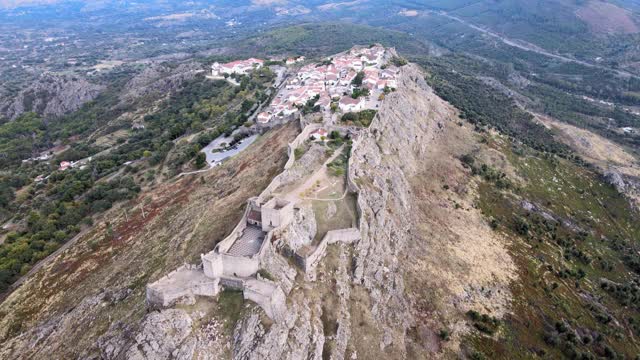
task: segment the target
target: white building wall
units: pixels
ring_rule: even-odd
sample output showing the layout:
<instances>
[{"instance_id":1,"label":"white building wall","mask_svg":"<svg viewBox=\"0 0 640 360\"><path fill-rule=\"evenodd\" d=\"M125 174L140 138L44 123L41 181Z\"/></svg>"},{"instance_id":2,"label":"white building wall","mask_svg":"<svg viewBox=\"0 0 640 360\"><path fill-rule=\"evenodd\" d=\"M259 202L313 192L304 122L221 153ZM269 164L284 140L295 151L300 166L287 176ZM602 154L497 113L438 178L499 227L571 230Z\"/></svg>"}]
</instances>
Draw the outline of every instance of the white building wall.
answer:
<instances>
[{"instance_id":1,"label":"white building wall","mask_svg":"<svg viewBox=\"0 0 640 360\"><path fill-rule=\"evenodd\" d=\"M248 277L254 275L259 269L259 261L258 257L240 257L212 252L201 256L205 275L210 278L218 278L223 276L244 277Z\"/></svg>"},{"instance_id":2,"label":"white building wall","mask_svg":"<svg viewBox=\"0 0 640 360\"><path fill-rule=\"evenodd\" d=\"M239 257L221 254L222 260L222 269L223 275L229 276L242 277L248 277L253 275L258 272L259 268L259 259L257 258Z\"/></svg>"},{"instance_id":3,"label":"white building wall","mask_svg":"<svg viewBox=\"0 0 640 360\"><path fill-rule=\"evenodd\" d=\"M279 211L275 209L263 208L262 211L262 231L269 231L279 226L280 226L280 220Z\"/></svg>"},{"instance_id":4,"label":"white building wall","mask_svg":"<svg viewBox=\"0 0 640 360\"><path fill-rule=\"evenodd\" d=\"M219 278L223 273L223 265L221 255L213 251L205 255L201 255L202 264L205 275L210 278Z\"/></svg>"},{"instance_id":5,"label":"white building wall","mask_svg":"<svg viewBox=\"0 0 640 360\"><path fill-rule=\"evenodd\" d=\"M146 301L150 306L161 307L166 307L174 305L178 300L187 299L195 300L195 296L214 296L218 294L219 290L219 279L215 278L213 279L203 276L203 271L200 267L191 265L183 265L155 282L147 285L146 292Z\"/></svg>"},{"instance_id":6,"label":"white building wall","mask_svg":"<svg viewBox=\"0 0 640 360\"><path fill-rule=\"evenodd\" d=\"M290 203L283 207L278 209L274 208L277 201L275 198L262 207L262 227L263 231L267 232L272 230L278 227L286 225L292 220L293 216L293 205L294 204Z\"/></svg>"}]
</instances>

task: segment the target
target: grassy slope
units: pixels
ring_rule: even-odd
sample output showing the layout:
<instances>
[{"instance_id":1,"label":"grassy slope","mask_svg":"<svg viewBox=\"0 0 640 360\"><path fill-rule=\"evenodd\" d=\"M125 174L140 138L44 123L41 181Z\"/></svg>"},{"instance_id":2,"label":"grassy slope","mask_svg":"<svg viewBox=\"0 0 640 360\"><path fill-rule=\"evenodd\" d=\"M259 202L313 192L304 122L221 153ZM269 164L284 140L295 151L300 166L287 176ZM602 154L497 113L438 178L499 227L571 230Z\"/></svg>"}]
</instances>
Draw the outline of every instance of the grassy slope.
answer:
<instances>
[{"instance_id":1,"label":"grassy slope","mask_svg":"<svg viewBox=\"0 0 640 360\"><path fill-rule=\"evenodd\" d=\"M516 298L513 305L514 313L505 323L499 340L477 334L472 343L489 357L521 357L523 352L571 357L575 352L605 355L607 347L620 355L633 356L640 350L640 345L635 338L640 330L636 325L640 319L637 306L624 304L600 287L602 278L629 285L639 278L623 260L630 250L638 247L637 239L639 234L638 215L613 188L603 183L598 175L571 162L527 150L513 152L510 143L490 141L491 146L506 154L524 183L513 192L501 191L487 181L480 186L479 206L487 217L495 219L499 223L498 230L512 239L511 252L519 267L520 281L511 288ZM520 204L525 200L535 204L561 221L546 221L539 212L525 210ZM517 231L522 220L530 226L528 232ZM558 332L557 323L566 323L567 332ZM574 330L577 337L575 341L570 339Z\"/></svg>"},{"instance_id":2,"label":"grassy slope","mask_svg":"<svg viewBox=\"0 0 640 360\"><path fill-rule=\"evenodd\" d=\"M628 302L636 300L638 274L633 272L629 255L637 252L640 230L637 211L631 209L627 201L590 168L584 164L566 147L557 143L547 130L536 125L531 117L522 116L521 110L510 105L512 101L488 88L462 81L459 75L436 70L432 65L425 63L431 74L429 78L438 93L449 100L481 128L488 125L510 134L507 140L485 134L489 147L505 156L509 164L500 170L515 169L509 180L516 185L509 190L498 187L494 179L487 177L481 182L478 203L488 221L494 219L499 231L511 239L510 252L518 267L519 281L510 289L514 295L513 314L507 318L497 336L492 338L477 332L467 344L469 353L479 352L489 358L515 358L546 354L557 357L563 354L570 357L577 352L603 355L607 352L631 355L639 350L635 338L638 334L639 309ZM623 295L601 289L601 277L626 285ZM555 217L554 221L544 219L541 214L524 210L520 202L525 200L534 204ZM568 331L558 332L555 324L564 324ZM549 151L563 155L554 156Z\"/></svg>"},{"instance_id":3,"label":"grassy slope","mask_svg":"<svg viewBox=\"0 0 640 360\"><path fill-rule=\"evenodd\" d=\"M222 166L200 177L187 177L172 183L162 185L142 195L132 203L110 212L100 224L70 249L36 274L0 305L0 337L8 354L18 354L35 358L50 357L75 358L84 350L94 351L98 337L106 331L111 324L121 321L121 327L137 326L136 322L145 314L144 295L146 284L158 278L183 263L196 261L201 253L208 251L231 230L241 213L247 198L258 194L280 170L286 158L286 145L298 131L293 124L269 133L259 140L246 152ZM57 324L57 329L34 347L29 342L45 324ZM122 300L110 300L110 294L119 292L130 293ZM143 219L139 205L144 203L145 215ZM259 156L263 161L255 162Z\"/></svg>"}]
</instances>

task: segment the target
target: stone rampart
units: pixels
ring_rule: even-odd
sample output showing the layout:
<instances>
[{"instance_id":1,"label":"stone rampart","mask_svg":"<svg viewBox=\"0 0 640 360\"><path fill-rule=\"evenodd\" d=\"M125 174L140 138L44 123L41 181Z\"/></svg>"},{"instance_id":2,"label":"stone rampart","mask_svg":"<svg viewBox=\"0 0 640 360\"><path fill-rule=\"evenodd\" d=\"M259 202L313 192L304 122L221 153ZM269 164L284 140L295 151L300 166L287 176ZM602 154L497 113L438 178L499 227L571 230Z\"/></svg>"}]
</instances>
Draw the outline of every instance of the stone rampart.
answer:
<instances>
[{"instance_id":1,"label":"stone rampart","mask_svg":"<svg viewBox=\"0 0 640 360\"><path fill-rule=\"evenodd\" d=\"M147 304L151 307L166 307L171 306L180 301L185 300L191 302L195 301L195 296L216 296L219 291L219 280L209 278L205 276L201 267L193 265L183 265L155 282L147 286L146 291L146 298Z\"/></svg>"},{"instance_id":2,"label":"stone rampart","mask_svg":"<svg viewBox=\"0 0 640 360\"><path fill-rule=\"evenodd\" d=\"M227 252L231 247L237 238L238 239L242 234L242 233L247 226L247 217L250 210L251 206L247 206L240 221L228 236L216 245L216 249L220 252Z\"/></svg>"},{"instance_id":3,"label":"stone rampart","mask_svg":"<svg viewBox=\"0 0 640 360\"><path fill-rule=\"evenodd\" d=\"M296 252L290 254L295 264L301 268L309 278L314 278L315 269L320 261L326 254L326 250L328 245L340 242L347 244L350 244L361 239L360 229L356 228L348 228L346 229L341 229L328 231L321 241L312 251L303 254Z\"/></svg>"},{"instance_id":4,"label":"stone rampart","mask_svg":"<svg viewBox=\"0 0 640 360\"><path fill-rule=\"evenodd\" d=\"M313 131L318 130L324 126L321 124L313 123L304 127L301 132L288 146L288 154L289 158L287 162L284 167L285 171L292 167L295 161L295 149L302 145L309 137Z\"/></svg>"},{"instance_id":5,"label":"stone rampart","mask_svg":"<svg viewBox=\"0 0 640 360\"><path fill-rule=\"evenodd\" d=\"M341 229L328 231L323 240L330 244L334 243L339 242L350 244L361 239L361 234L359 228L348 228L346 229Z\"/></svg>"},{"instance_id":6,"label":"stone rampart","mask_svg":"<svg viewBox=\"0 0 640 360\"><path fill-rule=\"evenodd\" d=\"M206 255L202 255L202 260L205 274L209 277L214 278L225 276L246 277L254 275L260 269L260 261L258 256L249 257L235 256L219 253L214 250Z\"/></svg>"},{"instance_id":7,"label":"stone rampart","mask_svg":"<svg viewBox=\"0 0 640 360\"><path fill-rule=\"evenodd\" d=\"M245 282L245 287L243 293L245 299L253 301L261 307L270 318L277 322L283 321L286 313L286 296L282 289L276 284L269 281L253 279L250 279Z\"/></svg>"},{"instance_id":8,"label":"stone rampart","mask_svg":"<svg viewBox=\"0 0 640 360\"><path fill-rule=\"evenodd\" d=\"M359 194L360 193L360 189L356 182L356 175L353 169L353 156L350 156L347 165L347 175L346 179L347 187L348 191L357 194L356 205L357 219L361 219L362 215L362 208L360 203L361 201ZM352 146L351 151L352 155L360 145L362 139L358 138L352 141Z\"/></svg>"},{"instance_id":9,"label":"stone rampart","mask_svg":"<svg viewBox=\"0 0 640 360\"><path fill-rule=\"evenodd\" d=\"M243 291L244 289L244 282L242 279L238 278L227 277L223 277L221 278L220 279L220 286L226 289L230 289Z\"/></svg>"}]
</instances>

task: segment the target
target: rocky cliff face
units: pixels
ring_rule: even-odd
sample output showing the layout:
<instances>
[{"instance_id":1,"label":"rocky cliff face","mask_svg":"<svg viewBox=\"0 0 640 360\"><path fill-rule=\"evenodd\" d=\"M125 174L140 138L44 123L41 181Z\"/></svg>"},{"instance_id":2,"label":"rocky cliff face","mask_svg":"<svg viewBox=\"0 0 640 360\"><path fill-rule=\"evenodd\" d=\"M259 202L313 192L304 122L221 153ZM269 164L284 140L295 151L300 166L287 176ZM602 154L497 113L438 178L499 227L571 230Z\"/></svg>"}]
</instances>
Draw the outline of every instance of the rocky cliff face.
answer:
<instances>
[{"instance_id":1,"label":"rocky cliff face","mask_svg":"<svg viewBox=\"0 0 640 360\"><path fill-rule=\"evenodd\" d=\"M405 67L399 86L399 91L386 99L376 119L354 147L350 164L350 176L359 190L358 204L361 210L360 225L363 238L356 246L355 268L353 282L364 288L369 295L371 305L369 315L375 322L380 332L376 344L381 351L389 350L401 357L406 357L405 334L414 321L405 293L401 256L411 238L411 194L409 178L417 173L418 161L426 156L432 138L439 131L438 122L447 121L447 108L440 108L427 105L433 95L426 85L420 72L415 67Z\"/></svg>"},{"instance_id":2,"label":"rocky cliff face","mask_svg":"<svg viewBox=\"0 0 640 360\"><path fill-rule=\"evenodd\" d=\"M85 103L92 100L99 95L104 88L103 86L91 83L82 77L74 76L63 76L48 74L44 74L36 81L28 87L24 89L13 98L5 98L5 100L0 100L0 109L5 117L10 119L14 119L23 113L33 111L46 117L56 117L77 110Z\"/></svg>"},{"instance_id":3,"label":"rocky cliff face","mask_svg":"<svg viewBox=\"0 0 640 360\"><path fill-rule=\"evenodd\" d=\"M125 103L142 98L161 98L168 94L178 91L182 86L185 81L194 79L196 75L202 71L202 65L192 62L185 62L175 67L171 67L164 64L151 64L134 77L125 85L124 90L120 96L121 101Z\"/></svg>"}]
</instances>

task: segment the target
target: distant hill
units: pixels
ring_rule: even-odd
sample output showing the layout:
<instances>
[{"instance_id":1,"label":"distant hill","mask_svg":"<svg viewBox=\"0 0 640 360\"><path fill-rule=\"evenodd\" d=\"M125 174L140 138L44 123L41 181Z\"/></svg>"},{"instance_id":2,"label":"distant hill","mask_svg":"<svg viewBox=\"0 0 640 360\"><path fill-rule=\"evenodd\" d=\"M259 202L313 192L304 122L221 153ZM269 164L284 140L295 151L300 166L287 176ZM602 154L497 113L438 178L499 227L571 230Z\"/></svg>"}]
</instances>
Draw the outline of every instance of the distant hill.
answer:
<instances>
[{"instance_id":1,"label":"distant hill","mask_svg":"<svg viewBox=\"0 0 640 360\"><path fill-rule=\"evenodd\" d=\"M612 66L620 66L635 63L640 55L635 45L640 38L638 33L640 21L637 12L637 5L630 1L574 1L552 0L516 1L462 1L445 2L438 0L426 1L396 1L394 4L418 11L418 16L406 19L415 22L414 29L424 27L437 28L445 25L449 22L437 15L442 12L459 18L472 24L491 30L515 40L525 41L552 52L569 55L589 62L598 61L605 62ZM404 23L405 28L411 28Z\"/></svg>"},{"instance_id":2,"label":"distant hill","mask_svg":"<svg viewBox=\"0 0 640 360\"><path fill-rule=\"evenodd\" d=\"M243 54L261 54L270 55L284 53L311 56L325 55L344 51L355 45L381 43L386 46L396 47L406 54L424 54L429 53L429 45L402 32L343 22L337 23L310 23L275 29L249 38L236 45L234 51Z\"/></svg>"}]
</instances>

